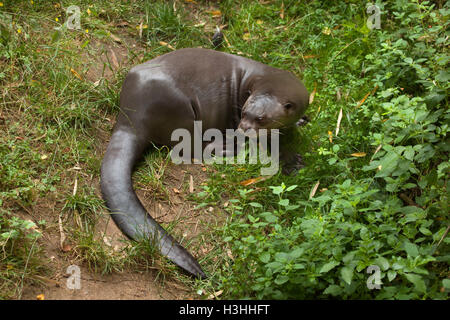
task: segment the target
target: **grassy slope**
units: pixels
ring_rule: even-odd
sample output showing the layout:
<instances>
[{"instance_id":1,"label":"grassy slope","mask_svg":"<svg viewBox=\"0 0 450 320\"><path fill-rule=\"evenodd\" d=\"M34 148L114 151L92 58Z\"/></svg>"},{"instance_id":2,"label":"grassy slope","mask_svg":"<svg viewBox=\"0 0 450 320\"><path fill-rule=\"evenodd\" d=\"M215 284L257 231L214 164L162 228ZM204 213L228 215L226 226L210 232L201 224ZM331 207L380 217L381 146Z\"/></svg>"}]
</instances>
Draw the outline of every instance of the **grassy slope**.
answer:
<instances>
[{"instance_id":1,"label":"grassy slope","mask_svg":"<svg viewBox=\"0 0 450 320\"><path fill-rule=\"evenodd\" d=\"M233 1L223 1L215 7L205 2L172 3L136 1L64 1L60 2L18 1L13 5L4 0L1 12L0 83L2 93L0 104L0 194L3 255L0 266L1 292L4 297L19 297L23 281L35 281L34 276L43 272L39 256L39 240L34 241L31 224L12 222L13 216L22 215L37 208L51 206L66 219L80 216L83 227L76 227L66 231L78 244L77 253L97 270L105 272L123 269L131 261L109 254L102 244L93 239L93 230L103 204L92 183L98 176L102 150L98 141L105 142L112 126L109 120L115 116L121 80L130 66L171 50L164 42L175 48L203 46L211 47L209 40L214 24L226 25L224 51L241 54L268 64L293 71L303 79L310 92L316 92L309 113L312 123L301 130L302 146L308 166L298 177L277 176L254 187L242 188L238 182L258 175L256 167L225 166L220 169L196 199L200 204L220 207L235 213L228 220L240 221L244 229L240 229L234 224L222 231L218 230L214 240L216 250L205 256L202 262L213 276L211 280L195 285L209 292L215 292L218 287L224 290L223 297L282 297L283 285L295 271L284 270L269 276L265 267L263 280L245 279L251 286L241 287L235 284L244 281L238 276L251 273L255 267L252 261L276 262L269 260L279 251L292 249L292 243L284 248L274 247L270 258L258 256L271 248L254 246L255 242L241 243L235 240L263 233L273 235L271 229L264 226L249 232L248 219L254 224L262 211L278 212L287 222L279 225L287 231L294 218L293 213L277 205L279 198L269 186L298 185L289 198L291 202L300 205L300 213L328 215L331 203L307 202L312 187L320 180L319 190L333 192L349 178L355 184L374 175L361 170L377 147L370 144L369 134L374 128L370 114L384 98L372 93L365 102L370 108L357 108L358 102L374 89L376 71L366 70L366 55L377 50L379 31L370 32L365 25L366 16L364 8L357 1L330 5L325 2L272 1L262 4L257 1L246 1L238 5ZM87 65L93 58L88 53L97 41L112 42L115 35L133 38L144 51L130 50L128 66L106 76L94 87L94 79L87 79ZM350 287L340 286L337 278L320 276L318 271L331 255L324 255L322 261L315 261L299 279L310 279L311 285L321 289L308 291L307 297L318 297L327 287L320 281L327 280L338 297L354 297ZM53 30L67 18L62 8L72 4L80 5L82 30L75 32ZM164 193L157 180L142 169L136 175L137 183L152 183L159 192ZM442 217L442 190L421 207L427 208L434 203L438 203L433 219ZM383 28L396 31L398 24L391 13L383 17ZM437 225L428 226L439 241L447 221L441 218ZM341 107L344 115L338 137L333 134ZM43 231L57 229L56 221L48 221L38 226ZM445 278L445 268L437 264L438 279ZM348 157L355 152L367 152L367 158ZM295 288L295 284L284 289L294 298ZM349 222L365 224L369 222L347 217ZM141 250L128 252L138 261ZM238 216L241 211L255 216L242 219ZM245 246L256 250L253 256L244 251ZM105 63L106 75L114 62ZM220 10L221 15L215 18L213 10ZM334 167L328 160L336 156ZM77 178L77 194L72 195ZM397 286L408 286L403 279ZM336 268L323 273L338 273ZM274 287L274 291L267 291L264 286ZM142 25L142 39L137 35ZM408 89L402 82L396 86ZM380 81L379 86L391 87ZM288 237L283 241L294 241Z\"/></svg>"}]
</instances>

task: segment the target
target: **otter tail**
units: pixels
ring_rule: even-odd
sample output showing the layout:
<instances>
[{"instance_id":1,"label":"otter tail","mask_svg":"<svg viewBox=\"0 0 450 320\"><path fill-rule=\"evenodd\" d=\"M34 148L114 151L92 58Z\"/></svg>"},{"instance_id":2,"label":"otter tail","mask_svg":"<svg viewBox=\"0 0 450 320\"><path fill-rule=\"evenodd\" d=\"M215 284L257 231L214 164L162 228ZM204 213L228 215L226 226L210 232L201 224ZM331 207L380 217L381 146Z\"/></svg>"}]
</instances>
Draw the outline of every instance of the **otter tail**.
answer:
<instances>
[{"instance_id":1,"label":"otter tail","mask_svg":"<svg viewBox=\"0 0 450 320\"><path fill-rule=\"evenodd\" d=\"M136 240L150 240L155 245L157 245L161 253L187 272L195 276L202 278L206 277L200 266L193 256L166 232L147 212L139 200L132 186L132 179L131 177L134 165L144 151L141 143L135 135L127 130L118 128L113 133L101 166L101 188L103 197L114 221L122 232L129 238Z\"/></svg>"}]
</instances>

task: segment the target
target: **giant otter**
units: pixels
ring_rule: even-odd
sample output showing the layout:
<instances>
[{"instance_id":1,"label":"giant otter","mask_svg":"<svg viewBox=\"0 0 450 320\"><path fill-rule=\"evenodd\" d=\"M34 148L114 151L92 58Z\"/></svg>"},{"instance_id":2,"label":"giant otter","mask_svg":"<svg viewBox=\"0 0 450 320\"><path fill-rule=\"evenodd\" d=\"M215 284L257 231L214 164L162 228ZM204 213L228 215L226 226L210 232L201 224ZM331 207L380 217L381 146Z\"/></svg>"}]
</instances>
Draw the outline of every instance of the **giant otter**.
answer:
<instances>
[{"instance_id":1,"label":"giant otter","mask_svg":"<svg viewBox=\"0 0 450 320\"><path fill-rule=\"evenodd\" d=\"M193 133L195 121L202 121L203 129L216 128L223 132L227 129L258 129L263 128L272 129L276 128L286 132L292 129L304 113L308 105L308 92L302 83L290 72L272 67L243 57L207 49L187 48L168 53L132 68L124 80L120 97L120 112L102 163L101 172L101 188L103 197L115 223L127 237L136 240L146 239L154 242L161 253L190 274L202 278L206 277L196 259L173 239L147 212L137 197L132 185L132 168L151 144L174 146L171 135L176 128L184 128ZM301 165L299 156L293 151L281 149L281 157L285 167L296 170Z\"/></svg>"}]
</instances>

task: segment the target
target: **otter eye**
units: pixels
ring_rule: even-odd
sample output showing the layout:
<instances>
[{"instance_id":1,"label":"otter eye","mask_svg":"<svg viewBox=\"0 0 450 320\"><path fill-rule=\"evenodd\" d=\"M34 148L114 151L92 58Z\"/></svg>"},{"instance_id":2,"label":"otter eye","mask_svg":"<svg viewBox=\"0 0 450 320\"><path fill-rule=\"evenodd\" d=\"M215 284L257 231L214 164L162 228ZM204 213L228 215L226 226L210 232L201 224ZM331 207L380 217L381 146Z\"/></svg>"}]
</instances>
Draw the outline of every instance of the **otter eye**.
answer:
<instances>
[{"instance_id":1,"label":"otter eye","mask_svg":"<svg viewBox=\"0 0 450 320\"><path fill-rule=\"evenodd\" d=\"M261 117L256 117L256 121L260 122L264 121L264 117L259 116Z\"/></svg>"},{"instance_id":2,"label":"otter eye","mask_svg":"<svg viewBox=\"0 0 450 320\"><path fill-rule=\"evenodd\" d=\"M293 106L291 103L288 103L284 105L284 108L287 110L291 109Z\"/></svg>"}]
</instances>

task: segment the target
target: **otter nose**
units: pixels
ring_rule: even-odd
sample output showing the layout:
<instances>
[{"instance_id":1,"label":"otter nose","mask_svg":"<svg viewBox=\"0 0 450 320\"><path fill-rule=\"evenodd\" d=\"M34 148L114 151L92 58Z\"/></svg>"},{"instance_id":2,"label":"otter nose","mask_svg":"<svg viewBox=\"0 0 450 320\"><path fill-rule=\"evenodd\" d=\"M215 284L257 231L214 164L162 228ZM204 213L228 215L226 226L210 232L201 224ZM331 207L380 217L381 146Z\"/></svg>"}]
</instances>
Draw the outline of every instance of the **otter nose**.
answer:
<instances>
[{"instance_id":1,"label":"otter nose","mask_svg":"<svg viewBox=\"0 0 450 320\"><path fill-rule=\"evenodd\" d=\"M246 131L252 127L247 123L249 122L241 121L238 126L238 129L240 129L244 131Z\"/></svg>"}]
</instances>

